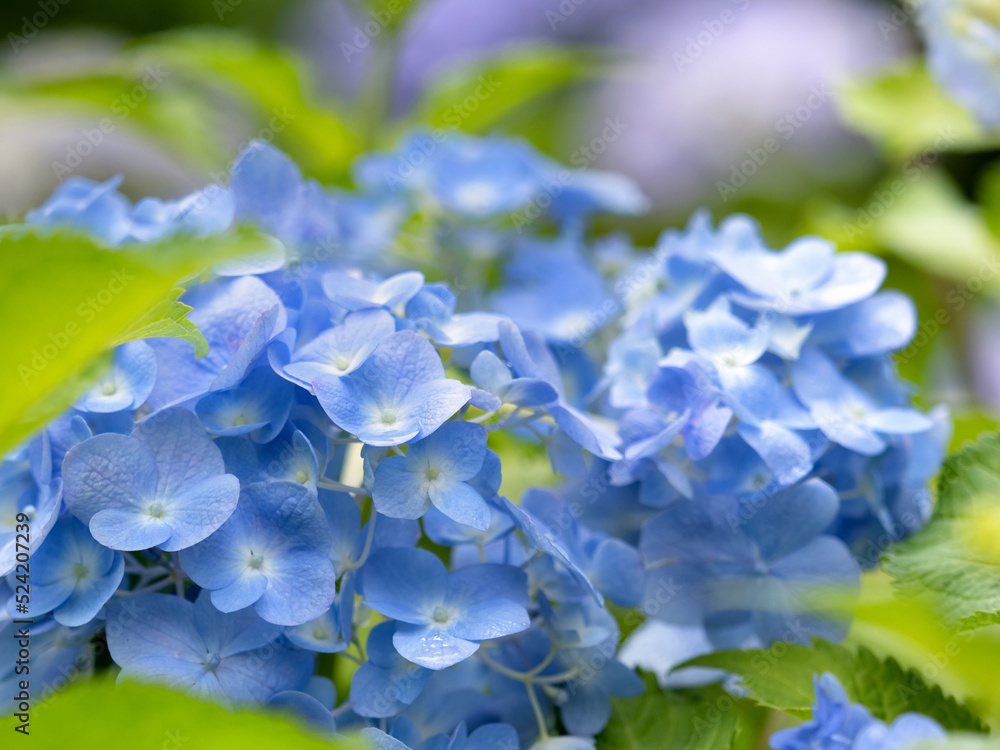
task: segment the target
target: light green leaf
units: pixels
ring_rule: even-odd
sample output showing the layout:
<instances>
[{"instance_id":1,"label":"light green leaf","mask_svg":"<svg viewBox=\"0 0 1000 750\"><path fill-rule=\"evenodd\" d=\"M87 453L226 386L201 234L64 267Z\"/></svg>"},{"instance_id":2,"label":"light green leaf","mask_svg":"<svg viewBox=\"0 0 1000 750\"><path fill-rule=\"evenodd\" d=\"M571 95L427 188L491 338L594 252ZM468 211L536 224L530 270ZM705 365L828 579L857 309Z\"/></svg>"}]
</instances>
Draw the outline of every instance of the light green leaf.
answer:
<instances>
[{"instance_id":1,"label":"light green leaf","mask_svg":"<svg viewBox=\"0 0 1000 750\"><path fill-rule=\"evenodd\" d=\"M931 78L920 59L913 59L893 71L842 87L835 99L839 103L840 114L848 125L870 138L892 158L902 160L924 151L967 150L987 148L996 144L996 138L984 133L971 114L946 94Z\"/></svg>"},{"instance_id":2,"label":"light green leaf","mask_svg":"<svg viewBox=\"0 0 1000 750\"><path fill-rule=\"evenodd\" d=\"M1000 243L990 230L980 209L963 198L955 185L941 172L930 170L904 173L897 179L883 186L867 210L871 212L880 194L888 195L879 203L891 203L882 217L875 219L871 230L879 243L922 270L957 282L974 294L985 290L995 295L1000 293ZM964 305L955 294L968 301L962 290L955 288L947 303L956 308Z\"/></svg>"},{"instance_id":3,"label":"light green leaf","mask_svg":"<svg viewBox=\"0 0 1000 750\"><path fill-rule=\"evenodd\" d=\"M142 318L174 289L180 279L191 276L213 262L251 253L261 242L250 235L237 235L195 239L179 238L139 249L123 248L113 251L100 247L87 237L62 233L44 235L18 227L0 235L0 320L5 321L4 354L0 369L0 454L8 451L45 422L67 409L93 378L95 359L113 345L130 326Z\"/></svg>"},{"instance_id":4,"label":"light green leaf","mask_svg":"<svg viewBox=\"0 0 1000 750\"><path fill-rule=\"evenodd\" d=\"M802 717L809 717L814 699L813 675L831 672L841 681L851 701L865 704L876 718L889 721L907 711L916 711L934 718L947 729L983 731L984 727L980 719L966 707L941 691L940 687L929 684L918 672L903 669L894 659L880 659L866 648L853 649L816 639L812 647L779 643L766 650L722 651L696 658L683 665L719 668L739 675L743 686L749 690L752 698L762 705Z\"/></svg>"},{"instance_id":5,"label":"light green leaf","mask_svg":"<svg viewBox=\"0 0 1000 750\"><path fill-rule=\"evenodd\" d=\"M1000 739L992 737L985 737L981 735L973 735L962 733L950 734L946 740L933 742L922 742L909 747L908 750L1000 750Z\"/></svg>"},{"instance_id":6,"label":"light green leaf","mask_svg":"<svg viewBox=\"0 0 1000 750\"><path fill-rule=\"evenodd\" d=\"M218 31L199 30L167 33L135 48L136 65L158 64L189 83L202 86L215 96L219 89L236 96L254 109L264 126L255 136L273 141L286 151L309 173L328 179L343 178L350 162L360 150L361 142L344 114L331 103L319 97L302 64L288 53L259 44L237 34Z\"/></svg>"},{"instance_id":7,"label":"light green leaf","mask_svg":"<svg viewBox=\"0 0 1000 750\"><path fill-rule=\"evenodd\" d=\"M113 345L144 338L165 337L177 338L191 343L195 349L196 357L203 357L209 352L209 344L196 325L185 316L194 308L178 301L185 290L179 287L171 291L170 296L144 315L113 341Z\"/></svg>"},{"instance_id":8,"label":"light green leaf","mask_svg":"<svg viewBox=\"0 0 1000 750\"><path fill-rule=\"evenodd\" d=\"M406 128L428 124L435 127L454 127L472 133L484 133L495 127L503 118L529 103L551 94L572 84L597 77L605 69L600 56L594 52L555 46L536 46L508 50L481 61L463 65L441 76L432 84L412 119L407 122Z\"/></svg>"},{"instance_id":9,"label":"light green leaf","mask_svg":"<svg viewBox=\"0 0 1000 750\"><path fill-rule=\"evenodd\" d=\"M744 709L739 702L717 687L686 691L662 691L650 673L640 673L646 685L646 691L641 695L627 699L612 699L612 713L609 723L596 739L597 750L646 750L650 748L668 748L672 750L726 750L733 747L738 731L738 720Z\"/></svg>"},{"instance_id":10,"label":"light green leaf","mask_svg":"<svg viewBox=\"0 0 1000 750\"><path fill-rule=\"evenodd\" d=\"M259 711L232 713L215 704L201 702L193 698L156 686L125 683L116 687L110 680L97 680L77 684L63 693L57 693L31 709L29 726L30 740L27 745L43 748L73 747L90 748L106 747L167 748L171 750L218 750L222 748L281 748L285 750L362 750L365 746L358 740L346 738L332 743L315 736L310 736L297 725L280 716ZM18 719L3 719L3 733L9 737Z\"/></svg>"},{"instance_id":11,"label":"light green leaf","mask_svg":"<svg viewBox=\"0 0 1000 750\"><path fill-rule=\"evenodd\" d=\"M1000 611L1000 556L996 544L996 534L1000 526L1000 436L995 434L982 438L947 459L939 481L937 506L931 522L916 535L891 549L884 568L895 580L897 586L904 594L927 598L948 624L961 622L961 629L967 629L981 619L982 614Z\"/></svg>"}]
</instances>

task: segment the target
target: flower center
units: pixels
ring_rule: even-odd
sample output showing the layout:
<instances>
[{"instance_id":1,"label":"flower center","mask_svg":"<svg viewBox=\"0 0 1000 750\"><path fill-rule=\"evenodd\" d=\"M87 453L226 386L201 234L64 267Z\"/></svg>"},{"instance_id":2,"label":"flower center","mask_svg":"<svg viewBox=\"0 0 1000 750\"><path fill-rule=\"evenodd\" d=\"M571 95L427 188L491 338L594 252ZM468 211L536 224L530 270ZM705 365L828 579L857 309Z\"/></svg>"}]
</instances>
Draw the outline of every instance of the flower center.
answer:
<instances>
[{"instance_id":1,"label":"flower center","mask_svg":"<svg viewBox=\"0 0 1000 750\"><path fill-rule=\"evenodd\" d=\"M104 395L112 395L116 392L116 388L114 384L110 382L105 382L102 387L102 391Z\"/></svg>"},{"instance_id":2,"label":"flower center","mask_svg":"<svg viewBox=\"0 0 1000 750\"><path fill-rule=\"evenodd\" d=\"M440 470L436 467L429 467L426 471L426 475L427 479L432 481L436 479L440 476Z\"/></svg>"},{"instance_id":3,"label":"flower center","mask_svg":"<svg viewBox=\"0 0 1000 750\"><path fill-rule=\"evenodd\" d=\"M435 607L432 614L433 620L438 623L446 623L449 618L449 612L447 608L439 605Z\"/></svg>"},{"instance_id":4,"label":"flower center","mask_svg":"<svg viewBox=\"0 0 1000 750\"><path fill-rule=\"evenodd\" d=\"M305 484L309 479L309 473L304 470L299 470L295 476L295 481L301 484Z\"/></svg>"},{"instance_id":5,"label":"flower center","mask_svg":"<svg viewBox=\"0 0 1000 750\"><path fill-rule=\"evenodd\" d=\"M209 652L203 662L204 665L210 670L215 670L221 664L221 657L216 652Z\"/></svg>"},{"instance_id":6,"label":"flower center","mask_svg":"<svg viewBox=\"0 0 1000 750\"><path fill-rule=\"evenodd\" d=\"M264 559L262 555L251 552L250 557L248 563L249 567L255 570L260 570L264 563Z\"/></svg>"},{"instance_id":7,"label":"flower center","mask_svg":"<svg viewBox=\"0 0 1000 750\"><path fill-rule=\"evenodd\" d=\"M152 502L148 507L148 515L158 519L164 517L165 509L163 503L157 500Z\"/></svg>"},{"instance_id":8,"label":"flower center","mask_svg":"<svg viewBox=\"0 0 1000 750\"><path fill-rule=\"evenodd\" d=\"M73 565L72 572L73 574L78 580L87 577L89 572L87 567L80 563L76 563Z\"/></svg>"},{"instance_id":9,"label":"flower center","mask_svg":"<svg viewBox=\"0 0 1000 750\"><path fill-rule=\"evenodd\" d=\"M397 416L394 410L386 408L382 412L381 417L381 421L385 424L394 424L397 420Z\"/></svg>"},{"instance_id":10,"label":"flower center","mask_svg":"<svg viewBox=\"0 0 1000 750\"><path fill-rule=\"evenodd\" d=\"M233 426L240 426L244 425L248 423L246 418L243 414L239 414L232 422Z\"/></svg>"},{"instance_id":11,"label":"flower center","mask_svg":"<svg viewBox=\"0 0 1000 750\"><path fill-rule=\"evenodd\" d=\"M317 640L324 640L328 638L328 632L323 628L316 628L313 632L313 637Z\"/></svg>"},{"instance_id":12,"label":"flower center","mask_svg":"<svg viewBox=\"0 0 1000 750\"><path fill-rule=\"evenodd\" d=\"M337 357L336 364L337 369L344 371L349 367L349 360L344 356L342 355Z\"/></svg>"}]
</instances>

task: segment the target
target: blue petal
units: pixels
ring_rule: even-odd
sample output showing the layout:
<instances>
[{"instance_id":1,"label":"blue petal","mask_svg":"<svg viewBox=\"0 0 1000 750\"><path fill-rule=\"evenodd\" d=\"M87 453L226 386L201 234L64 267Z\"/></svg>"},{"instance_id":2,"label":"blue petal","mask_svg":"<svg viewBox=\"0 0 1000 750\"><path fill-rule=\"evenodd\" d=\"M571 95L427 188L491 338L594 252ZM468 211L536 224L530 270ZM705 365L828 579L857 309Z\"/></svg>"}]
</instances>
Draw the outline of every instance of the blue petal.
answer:
<instances>
[{"instance_id":1,"label":"blue petal","mask_svg":"<svg viewBox=\"0 0 1000 750\"><path fill-rule=\"evenodd\" d=\"M434 607L444 602L447 593L448 575L443 563L427 550L387 548L373 552L362 571L362 590L367 606L389 617L411 623L425 623L430 621Z\"/></svg>"},{"instance_id":2,"label":"blue petal","mask_svg":"<svg viewBox=\"0 0 1000 750\"><path fill-rule=\"evenodd\" d=\"M479 644L453 636L438 626L400 623L393 637L393 643L400 654L411 662L432 670L440 670L461 662L476 652L479 648Z\"/></svg>"}]
</instances>

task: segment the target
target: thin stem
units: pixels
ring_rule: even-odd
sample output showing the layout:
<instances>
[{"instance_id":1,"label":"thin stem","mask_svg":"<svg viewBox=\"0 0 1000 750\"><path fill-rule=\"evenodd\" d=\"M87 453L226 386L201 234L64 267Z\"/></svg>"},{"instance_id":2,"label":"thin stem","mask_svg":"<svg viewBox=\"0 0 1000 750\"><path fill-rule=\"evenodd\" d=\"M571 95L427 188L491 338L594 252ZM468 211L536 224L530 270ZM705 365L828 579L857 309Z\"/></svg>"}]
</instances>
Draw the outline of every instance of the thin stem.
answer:
<instances>
[{"instance_id":1,"label":"thin stem","mask_svg":"<svg viewBox=\"0 0 1000 750\"><path fill-rule=\"evenodd\" d=\"M354 570L363 566L367 560L372 547L374 535L375 523L378 514L373 507L371 516L369 520L367 534L361 554L357 560L349 562L346 567L349 570Z\"/></svg>"},{"instance_id":2,"label":"thin stem","mask_svg":"<svg viewBox=\"0 0 1000 750\"><path fill-rule=\"evenodd\" d=\"M317 481L317 488L343 492L350 494L368 496L368 491L363 488L350 486L337 481L323 478Z\"/></svg>"},{"instance_id":3,"label":"thin stem","mask_svg":"<svg viewBox=\"0 0 1000 750\"><path fill-rule=\"evenodd\" d=\"M160 590L171 583L171 575L168 575L159 580L141 587L130 590L119 590L114 593L118 596L130 596L155 592Z\"/></svg>"},{"instance_id":4,"label":"thin stem","mask_svg":"<svg viewBox=\"0 0 1000 750\"><path fill-rule=\"evenodd\" d=\"M526 673L528 676L535 676L541 673L554 659L558 651L557 647L553 644L550 649L549 653L544 660Z\"/></svg>"},{"instance_id":5,"label":"thin stem","mask_svg":"<svg viewBox=\"0 0 1000 750\"><path fill-rule=\"evenodd\" d=\"M533 686L525 682L525 686L539 730L539 734L543 742L549 738L543 713Z\"/></svg>"},{"instance_id":6,"label":"thin stem","mask_svg":"<svg viewBox=\"0 0 1000 750\"><path fill-rule=\"evenodd\" d=\"M346 651L340 651L338 655L348 659L356 664L360 666L363 663L362 660Z\"/></svg>"},{"instance_id":7,"label":"thin stem","mask_svg":"<svg viewBox=\"0 0 1000 750\"><path fill-rule=\"evenodd\" d=\"M338 717L342 715L353 708L353 702L349 700L337 707L330 712L334 718Z\"/></svg>"},{"instance_id":8,"label":"thin stem","mask_svg":"<svg viewBox=\"0 0 1000 750\"><path fill-rule=\"evenodd\" d=\"M174 553L172 560L172 566L174 570L174 574L175 592L178 597L184 598L184 580L186 576L180 564L179 555Z\"/></svg>"}]
</instances>

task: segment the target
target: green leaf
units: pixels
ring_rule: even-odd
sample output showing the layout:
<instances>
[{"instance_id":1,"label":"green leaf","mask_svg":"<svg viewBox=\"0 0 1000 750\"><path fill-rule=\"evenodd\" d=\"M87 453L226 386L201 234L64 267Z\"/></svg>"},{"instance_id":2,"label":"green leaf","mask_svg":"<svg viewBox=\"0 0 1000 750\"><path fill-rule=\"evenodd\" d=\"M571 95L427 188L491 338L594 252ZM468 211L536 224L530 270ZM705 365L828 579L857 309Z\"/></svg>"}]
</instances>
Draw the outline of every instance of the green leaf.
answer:
<instances>
[{"instance_id":1,"label":"green leaf","mask_svg":"<svg viewBox=\"0 0 1000 750\"><path fill-rule=\"evenodd\" d=\"M926 150L977 150L995 146L996 138L985 133L968 111L946 94L930 76L920 59L912 59L897 69L873 78L856 82L841 89L835 100L839 103L840 113L846 124L872 139L891 157L902 160Z\"/></svg>"},{"instance_id":2,"label":"green leaf","mask_svg":"<svg viewBox=\"0 0 1000 750\"><path fill-rule=\"evenodd\" d=\"M177 338L189 342L195 347L196 357L203 357L209 352L209 344L196 325L185 316L194 308L178 301L185 290L179 287L171 291L170 296L128 327L126 331L114 340L113 344L117 345L129 341L146 338L165 337Z\"/></svg>"},{"instance_id":3,"label":"green leaf","mask_svg":"<svg viewBox=\"0 0 1000 750\"><path fill-rule=\"evenodd\" d=\"M865 704L875 717L888 722L907 711L915 711L933 717L947 729L958 730L986 731L978 716L953 698L945 695L937 685L930 685L916 670L904 670L895 659L880 659L866 648L853 649L816 639L812 647L779 643L766 650L722 651L696 658L683 665L718 668L740 675L742 685L749 690L752 698L762 705L805 718L809 716L814 699L813 675L831 672L841 681L851 701Z\"/></svg>"},{"instance_id":4,"label":"green leaf","mask_svg":"<svg viewBox=\"0 0 1000 750\"><path fill-rule=\"evenodd\" d=\"M597 77L604 68L600 56L592 51L575 50L560 46L535 46L508 50L486 59L451 70L440 77L432 84L412 119L406 123L405 128L429 124L435 127L456 127L471 133L484 133L495 127L503 118L529 103L551 94L572 84Z\"/></svg>"},{"instance_id":5,"label":"green leaf","mask_svg":"<svg viewBox=\"0 0 1000 750\"><path fill-rule=\"evenodd\" d=\"M194 275L215 261L251 253L261 243L251 235L229 235L210 238L178 238L140 249L122 248L113 251L103 248L84 236L62 233L42 234L17 227L0 234L0 316L5 328L4 354L0 369L0 455L13 447L39 427L68 408L96 374L94 361L117 341L126 330L172 292L179 280Z\"/></svg>"},{"instance_id":6,"label":"green leaf","mask_svg":"<svg viewBox=\"0 0 1000 750\"><path fill-rule=\"evenodd\" d=\"M741 701L730 696L718 687L695 690L662 691L651 673L640 672L647 689L642 695L627 699L612 698L612 713L608 725L596 738L596 750L646 750L650 748L668 748L672 750L726 750L733 747L738 731L738 721L742 712L746 710Z\"/></svg>"},{"instance_id":7,"label":"green leaf","mask_svg":"<svg viewBox=\"0 0 1000 750\"><path fill-rule=\"evenodd\" d=\"M116 687L110 680L96 680L78 684L31 707L29 728L31 741L26 744L42 747L77 747L92 748L114 746L137 748L169 748L173 750L217 750L224 747L241 748L278 747L291 750L360 750L365 746L359 741L347 738L332 743L306 733L296 724L280 716L259 711L232 713L215 704L201 702L193 698L156 686L125 683ZM3 720L3 732L9 737L18 719Z\"/></svg>"},{"instance_id":8,"label":"green leaf","mask_svg":"<svg viewBox=\"0 0 1000 750\"><path fill-rule=\"evenodd\" d=\"M361 143L348 118L331 103L318 96L304 66L289 53L259 44L237 34L218 31L198 30L166 33L136 48L135 59L138 66L153 64L161 65L175 76L205 88L210 96L218 96L219 90L235 96L254 108L264 126L255 136L267 140L273 140L285 150L309 173L328 179L343 178L352 159L360 152Z\"/></svg>"},{"instance_id":9,"label":"green leaf","mask_svg":"<svg viewBox=\"0 0 1000 750\"><path fill-rule=\"evenodd\" d=\"M956 186L944 174L937 171L915 171L908 173L904 170L898 179L883 186L868 207L869 212L877 204L879 195L887 196L883 202L892 202L885 214L876 220L871 230L879 243L922 270L957 282L968 287L969 292L975 293L984 289L995 295L1000 294L1000 243L990 230L980 209L964 199ZM967 304L967 297L956 287L946 302L954 312Z\"/></svg>"},{"instance_id":10,"label":"green leaf","mask_svg":"<svg viewBox=\"0 0 1000 750\"><path fill-rule=\"evenodd\" d=\"M948 624L960 622L965 630L979 618L979 614L1000 611L1000 555L997 551L995 534L1000 523L1000 435L993 434L982 438L947 459L939 482L938 501L933 519L918 534L896 546L889 553L884 567L904 594L927 598Z\"/></svg>"}]
</instances>

